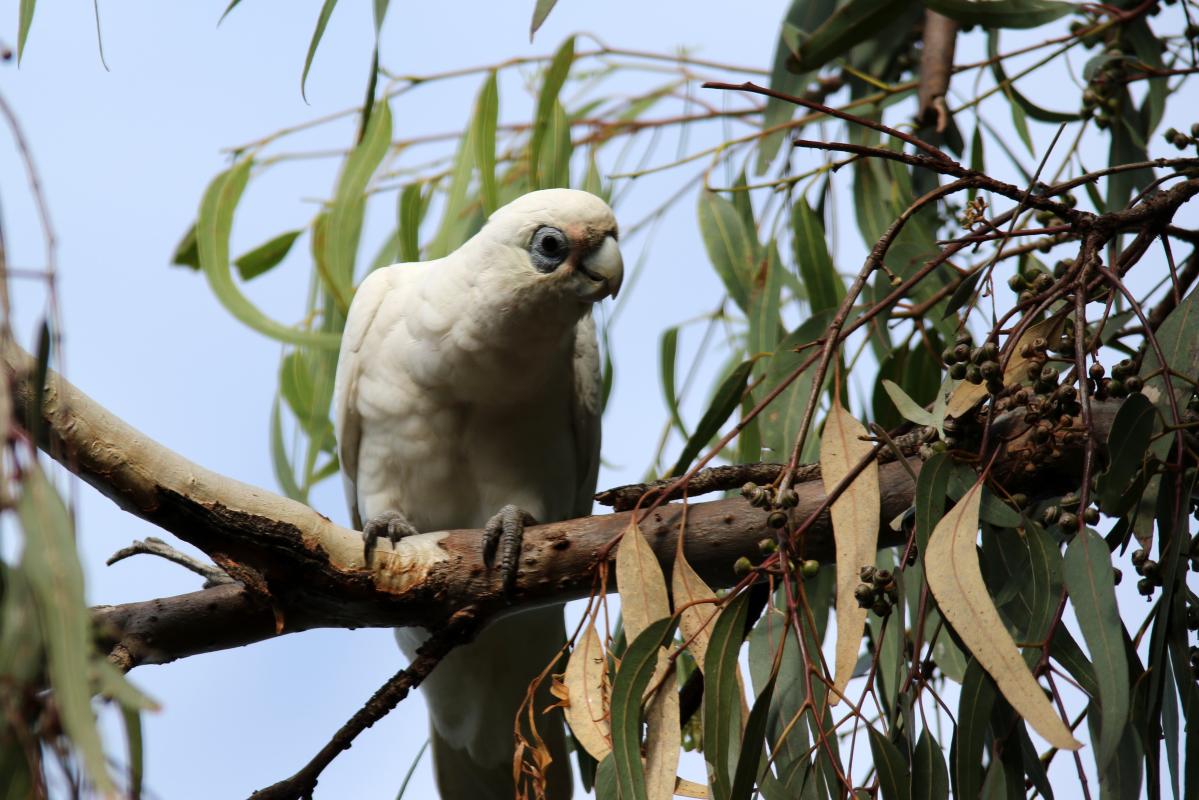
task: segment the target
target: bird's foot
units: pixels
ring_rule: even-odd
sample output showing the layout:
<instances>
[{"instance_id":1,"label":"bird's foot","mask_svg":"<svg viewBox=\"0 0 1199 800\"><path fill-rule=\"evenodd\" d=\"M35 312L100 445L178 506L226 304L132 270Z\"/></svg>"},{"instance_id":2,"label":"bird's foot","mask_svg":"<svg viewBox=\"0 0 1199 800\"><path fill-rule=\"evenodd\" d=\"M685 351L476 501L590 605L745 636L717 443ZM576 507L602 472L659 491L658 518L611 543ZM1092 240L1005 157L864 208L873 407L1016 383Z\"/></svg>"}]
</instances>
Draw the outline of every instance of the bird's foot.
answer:
<instances>
[{"instance_id":1,"label":"bird's foot","mask_svg":"<svg viewBox=\"0 0 1199 800\"><path fill-rule=\"evenodd\" d=\"M368 565L371 561L373 553L380 538L386 538L394 545L402 538L420 533L407 519L402 512L394 510L386 510L368 519L363 527L364 551L365 560Z\"/></svg>"},{"instance_id":2,"label":"bird's foot","mask_svg":"<svg viewBox=\"0 0 1199 800\"><path fill-rule=\"evenodd\" d=\"M485 530L483 555L486 566L490 568L498 564L504 592L511 592L515 582L525 526L537 524L532 515L514 505L509 504L505 506L486 523Z\"/></svg>"}]
</instances>

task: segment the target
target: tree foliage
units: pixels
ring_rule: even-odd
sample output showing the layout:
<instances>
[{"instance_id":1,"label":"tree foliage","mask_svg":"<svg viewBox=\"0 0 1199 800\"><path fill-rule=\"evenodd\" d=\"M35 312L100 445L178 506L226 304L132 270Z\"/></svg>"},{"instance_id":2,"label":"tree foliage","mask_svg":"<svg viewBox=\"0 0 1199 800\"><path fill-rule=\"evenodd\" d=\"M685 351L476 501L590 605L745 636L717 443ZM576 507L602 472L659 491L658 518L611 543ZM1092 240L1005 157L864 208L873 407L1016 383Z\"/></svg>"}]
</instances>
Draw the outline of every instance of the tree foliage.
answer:
<instances>
[{"instance_id":1,"label":"tree foliage","mask_svg":"<svg viewBox=\"0 0 1199 800\"><path fill-rule=\"evenodd\" d=\"M271 418L271 453L281 490L298 501L338 470L329 413L337 343L354 288L368 271L396 261L439 258L467 240L494 209L530 190L570 185L622 205L643 176L669 172L676 186L644 219L623 220L623 242L645 235L673 205L695 203L696 230L721 288L705 318L663 326L660 342L663 436L646 469L676 492L707 465L776 462L772 479L741 486L745 502L770 510L757 558L738 561L736 586L718 595L678 556L668 582L635 523L621 537L614 566L625 614L622 628L609 632L605 593L591 597L563 676L548 676L573 728L583 780L602 798L741 798L1054 796L1055 777L1074 775L1091 797L1190 796L1199 790L1198 600L1187 579L1199 558L1193 527L1199 339L1199 235L1185 223L1199 189L1198 128L1160 130L1194 94L1195 28L1185 1L1076 5L1048 0L794 0L781 23L770 69L745 69L682 55L628 51L578 35L548 54L438 75L398 76L379 66L378 33L388 3L376 3L372 78L336 180L318 211L241 255L229 250L241 196L306 154L286 148L317 119L235 147L229 167L211 180L173 262L197 270L232 317L285 346ZM109 787L86 692L108 695L125 707L134 746L141 698L90 648L69 522L30 452L20 451L8 474L29 557L0 571L0 672L6 683L0 762L10 796L40 778L42 745L67 740L92 786ZM467 124L444 135L406 138L392 111L405 95L468 74L480 82ZM291 258L311 265L308 298L294 324L269 317L241 286ZM805 550L805 533L819 516L794 513L797 472L818 462L837 539L837 563L820 565ZM913 506L890 523L906 544L877 551L878 459L896 455L913 473ZM518 725L521 787L531 798L540 786L537 732ZM507 75L533 67L531 118L505 115ZM695 339L708 391L681 376L681 342ZM675 784L680 747L701 751L707 775ZM394 221L376 242L363 236L366 211L383 206ZM336 0L326 0L301 71L304 83ZM725 131L718 145L686 150L692 129ZM663 159L654 147L667 135L684 143L677 158ZM694 421L685 415L685 394L709 398ZM24 48L34 3L22 1L19 44ZM620 375L618 361L605 354L605 392ZM632 95L607 88L613 75L636 81ZM667 490L646 487L642 509L665 501ZM536 2L533 33L556 4ZM54 710L62 730L40 724Z\"/></svg>"}]
</instances>

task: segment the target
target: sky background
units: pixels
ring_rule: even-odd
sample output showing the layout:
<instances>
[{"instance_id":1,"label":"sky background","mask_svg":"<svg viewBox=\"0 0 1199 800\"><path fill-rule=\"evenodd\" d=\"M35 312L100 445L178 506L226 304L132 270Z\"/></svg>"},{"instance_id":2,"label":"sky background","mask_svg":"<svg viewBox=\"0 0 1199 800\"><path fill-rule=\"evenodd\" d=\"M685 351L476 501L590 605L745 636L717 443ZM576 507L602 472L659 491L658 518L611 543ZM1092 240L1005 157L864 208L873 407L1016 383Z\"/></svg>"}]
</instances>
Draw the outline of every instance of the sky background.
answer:
<instances>
[{"instance_id":1,"label":"sky background","mask_svg":"<svg viewBox=\"0 0 1199 800\"><path fill-rule=\"evenodd\" d=\"M281 347L233 319L218 303L200 275L168 264L177 241L195 217L203 188L229 161L223 149L361 101L373 42L369 3L343 3L334 14L310 74L306 104L299 92L299 73L321 2L246 0L217 28L224 2L100 4L108 71L100 64L90 4L41 0L21 65L0 65L0 91L18 114L33 149L58 237L58 288L67 376L102 405L155 439L205 467L252 484L275 489L266 439ZM389 630L315 631L133 672L132 680L163 704L163 711L145 716L148 794L164 798L237 797L285 777L305 762L402 662ZM382 36L383 64L397 74L420 74L551 52L569 32L590 31L614 46L667 52L684 45L703 58L768 67L785 3L647 2L562 0L532 45L527 34L532 1L499 3L445 1L434 5L393 2ZM641 479L665 414L658 387L657 340L663 328L707 311L721 292L694 226L694 200L685 200L661 223L643 272L614 330L615 391L608 410L601 488ZM133 539L161 534L84 486L76 488L79 535L92 603L118 603L193 591L199 579L164 561L140 556L107 569L103 560ZM324 773L317 797L391 798L425 736L424 705L417 694L365 734ZM276 170L251 185L233 227L234 254L308 221L336 178L337 161L328 159ZM41 270L46 262L41 236L19 157L5 138L0 146L0 199L11 267ZM397 136L462 129L482 78L473 77L405 97L391 106ZM252 283L246 291L271 315L292 322L302 310L309 268L305 244L280 268ZM15 326L26 344L46 308L43 284L17 278ZM627 226L678 184L670 175L641 183L617 212ZM344 147L354 134L349 119L301 138L304 148ZM348 521L338 480L313 492L312 505L341 524ZM526 117L532 104L514 78L501 85L503 120ZM862 248L855 230L836 232L841 270L856 269ZM433 797L428 760L418 768L409 797ZM378 242L390 210L376 206L368 219L366 242ZM4 0L0 18L16 21L16 0ZM626 247L626 265L636 264L642 241ZM689 151L719 133L694 133ZM693 421L704 398L696 396L687 407ZM1171 105L1189 114L1195 103L1178 100ZM16 47L10 29L0 29L3 43ZM703 779L693 762L684 777ZM685 337L682 365L695 342ZM1173 152L1154 141L1154 155Z\"/></svg>"}]
</instances>

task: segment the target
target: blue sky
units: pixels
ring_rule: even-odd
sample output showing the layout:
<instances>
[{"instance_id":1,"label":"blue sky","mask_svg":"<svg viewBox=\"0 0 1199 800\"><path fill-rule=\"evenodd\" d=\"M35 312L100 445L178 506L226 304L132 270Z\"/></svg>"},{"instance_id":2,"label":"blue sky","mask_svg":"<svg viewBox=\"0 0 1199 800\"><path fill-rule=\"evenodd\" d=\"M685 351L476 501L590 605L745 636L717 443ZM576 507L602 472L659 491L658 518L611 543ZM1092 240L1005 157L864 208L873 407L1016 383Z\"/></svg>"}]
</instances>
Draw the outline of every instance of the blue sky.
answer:
<instances>
[{"instance_id":1,"label":"blue sky","mask_svg":"<svg viewBox=\"0 0 1199 800\"><path fill-rule=\"evenodd\" d=\"M0 65L0 91L15 109L31 142L58 237L58 293L64 321L65 372L83 391L150 436L205 467L274 490L266 433L281 348L229 317L197 274L167 264L177 240L193 219L206 183L229 162L222 149L361 101L373 40L369 3L344 3L335 12L308 81L308 105L299 95L299 75L320 0L286 3L245 0L219 29L216 24L225 3L101 4L108 73L99 61L89 4L41 0L21 67ZM134 672L132 678L165 706L147 719L148 789L161 798L237 797L292 773L402 662L389 631L316 631ZM551 51L570 32L590 30L614 46L668 52L687 45L699 56L753 66L767 66L785 3L647 2L562 0L532 45L527 36L532 0L509 3L443 2L431 7L394 2L383 33L383 64L397 73L428 73ZM694 202L686 199L665 220L613 336L617 381L608 416L601 487L640 479L664 417L657 377L657 339L663 328L710 310L720 293L694 226ZM89 597L94 603L119 603L195 590L198 580L166 562L141 556L107 569L103 560L133 539L160 534L82 485L74 488ZM413 696L339 758L321 779L318 797L391 798L425 735L424 705ZM241 252L284 230L305 224L333 185L337 162L325 159L271 172L248 191L234 226L233 251ZM41 269L46 259L20 161L6 139L0 146L0 196L11 267ZM397 136L462 129L481 78L473 77L406 97L392 106ZM306 248L298 248L286 264L249 286L251 297L280 320L296 319L306 290ZM16 278L15 328L26 343L46 306L43 284ZM678 184L671 174L643 181L618 212L626 226ZM834 233L841 270L857 268L862 246L855 230L844 224ZM311 499L317 510L346 523L340 482L328 481ZM304 148L344 147L353 132L351 121L304 136ZM516 79L502 84L504 118L517 120L531 105ZM428 762L419 768L409 797L432 797ZM1056 107L1054 81L1035 81L1026 91ZM375 209L368 220L367 239L378 242L388 210ZM1168 123L1184 128L1195 104L1179 100ZM2 12L15 21L17 2L9 1ZM635 263L640 243L633 243L625 263ZM976 57L977 39L958 60ZM1042 145L1053 131L1033 128ZM1156 138L1153 155L1171 154ZM1105 156L1087 153L1092 169ZM687 406L693 420L702 396ZM702 131L688 147L702 146Z\"/></svg>"}]
</instances>

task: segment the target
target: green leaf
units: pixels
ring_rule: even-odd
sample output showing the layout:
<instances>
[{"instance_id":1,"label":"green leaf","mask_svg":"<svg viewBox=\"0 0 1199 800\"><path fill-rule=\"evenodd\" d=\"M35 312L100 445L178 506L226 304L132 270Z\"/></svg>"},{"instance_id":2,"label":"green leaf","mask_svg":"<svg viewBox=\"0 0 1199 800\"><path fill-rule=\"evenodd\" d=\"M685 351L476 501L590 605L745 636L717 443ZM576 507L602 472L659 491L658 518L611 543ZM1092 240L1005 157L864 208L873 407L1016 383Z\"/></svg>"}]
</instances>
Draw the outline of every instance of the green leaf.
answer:
<instances>
[{"instance_id":1,"label":"green leaf","mask_svg":"<svg viewBox=\"0 0 1199 800\"><path fill-rule=\"evenodd\" d=\"M703 240L709 259L733 300L744 312L748 307L750 277L754 267L757 242L756 233L744 227L740 216L732 203L714 192L704 190L700 195L698 215Z\"/></svg>"},{"instance_id":2,"label":"green leaf","mask_svg":"<svg viewBox=\"0 0 1199 800\"><path fill-rule=\"evenodd\" d=\"M985 172L985 156L984 141L982 135L982 126L979 122L975 127L971 144L971 149L970 168L977 172ZM977 189L973 187L968 190L968 197L969 201L973 202L977 193Z\"/></svg>"},{"instance_id":3,"label":"green leaf","mask_svg":"<svg viewBox=\"0 0 1199 800\"><path fill-rule=\"evenodd\" d=\"M659 359L662 385L665 399L673 423L683 436L688 437L678 406L676 384L677 343L679 330L678 326L672 326L663 333L660 342L660 355Z\"/></svg>"},{"instance_id":4,"label":"green leaf","mask_svg":"<svg viewBox=\"0 0 1199 800\"><path fill-rule=\"evenodd\" d=\"M196 270L200 269L199 257L196 236L196 226L194 222L188 229L177 245L171 257L171 263L176 265L189 267Z\"/></svg>"},{"instance_id":5,"label":"green leaf","mask_svg":"<svg viewBox=\"0 0 1199 800\"><path fill-rule=\"evenodd\" d=\"M269 318L246 298L233 281L229 257L229 239L235 209L248 180L253 159L245 158L213 179L206 190L202 200L196 228L197 249L199 261L211 288L218 299L233 316L250 327L274 339L295 344L306 344L332 349L338 349L340 337L334 334L296 329L281 324Z\"/></svg>"},{"instance_id":6,"label":"green leaf","mask_svg":"<svg viewBox=\"0 0 1199 800\"><path fill-rule=\"evenodd\" d=\"M944 453L936 453L923 464L917 476L915 500L917 548L921 558L927 549L928 540L937 524L944 517L949 478L955 467L954 462Z\"/></svg>"},{"instance_id":7,"label":"green leaf","mask_svg":"<svg viewBox=\"0 0 1199 800\"><path fill-rule=\"evenodd\" d=\"M813 311L819 311L838 307L845 295L845 288L840 277L836 272L828 247L828 241L823 224L804 198L800 196L794 204L793 226L795 253L801 276Z\"/></svg>"},{"instance_id":8,"label":"green leaf","mask_svg":"<svg viewBox=\"0 0 1199 800\"><path fill-rule=\"evenodd\" d=\"M545 72L540 93L529 145L529 161L530 183L532 188L544 188L541 182L539 173L541 152L546 136L554 122L554 111L561 91L574 61L575 38L573 36L566 39L555 54Z\"/></svg>"},{"instance_id":9,"label":"green leaf","mask_svg":"<svg viewBox=\"0 0 1199 800\"><path fill-rule=\"evenodd\" d=\"M1025 110L1020 103L1016 102L1010 89L1005 89L1005 94L1009 102L1009 108L1012 118L1014 128L1031 155L1035 156L1036 152L1027 123ZM984 2L996 2L1000 0L980 0Z\"/></svg>"},{"instance_id":10,"label":"green leaf","mask_svg":"<svg viewBox=\"0 0 1199 800\"><path fill-rule=\"evenodd\" d=\"M949 779L946 765L940 744L934 738L926 727L921 732L914 754L911 775L911 800L949 800Z\"/></svg>"},{"instance_id":11,"label":"green leaf","mask_svg":"<svg viewBox=\"0 0 1199 800\"><path fill-rule=\"evenodd\" d=\"M1149 134L1140 115L1136 112L1129 89L1125 86L1112 91L1119 104L1117 114L1112 120L1109 153L1109 166L1115 166L1149 160L1145 143ZM1148 185L1155 177L1152 169L1117 172L1107 177L1107 189L1105 199L1105 209L1110 212L1124 208L1131 194L1136 190Z\"/></svg>"},{"instance_id":12,"label":"green leaf","mask_svg":"<svg viewBox=\"0 0 1199 800\"><path fill-rule=\"evenodd\" d=\"M242 0L231 0L225 10L222 14L218 21L218 27L223 21L235 7L239 5Z\"/></svg>"},{"instance_id":13,"label":"green leaf","mask_svg":"<svg viewBox=\"0 0 1199 800\"><path fill-rule=\"evenodd\" d=\"M620 787L618 781L615 753L609 753L597 767L595 778L595 790L596 800L621 800Z\"/></svg>"},{"instance_id":14,"label":"green leaf","mask_svg":"<svg viewBox=\"0 0 1199 800\"><path fill-rule=\"evenodd\" d=\"M288 498L301 502L307 502L307 494L298 484L295 478L294 469L288 457L284 443L280 405L278 396L272 404L270 436L270 446L273 470L280 488Z\"/></svg>"},{"instance_id":15,"label":"green leaf","mask_svg":"<svg viewBox=\"0 0 1199 800\"><path fill-rule=\"evenodd\" d=\"M982 767L984 746L992 710L996 697L995 685L977 660L970 659L960 693L959 711L951 752L953 796L959 798L978 798L984 782Z\"/></svg>"},{"instance_id":16,"label":"green leaf","mask_svg":"<svg viewBox=\"0 0 1199 800\"><path fill-rule=\"evenodd\" d=\"M248 281L268 271L279 264L286 256L297 237L301 234L303 230L292 230L279 235L239 257L234 263L243 281Z\"/></svg>"},{"instance_id":17,"label":"green leaf","mask_svg":"<svg viewBox=\"0 0 1199 800\"><path fill-rule=\"evenodd\" d=\"M796 57L796 64L799 70L814 70L826 65L860 43L876 35L906 8L908 4L902 0L849 0L830 15L810 36L800 42Z\"/></svg>"},{"instance_id":18,"label":"green leaf","mask_svg":"<svg viewBox=\"0 0 1199 800\"><path fill-rule=\"evenodd\" d=\"M964 25L976 25L986 28L1006 28L1023 29L1036 27L1053 21L1074 11L1075 4L1053 0L924 0L925 6Z\"/></svg>"},{"instance_id":19,"label":"green leaf","mask_svg":"<svg viewBox=\"0 0 1199 800\"><path fill-rule=\"evenodd\" d=\"M555 102L553 106L540 153L540 163L538 173L540 177L540 188L570 188L570 162L573 151L569 121L561 103Z\"/></svg>"},{"instance_id":20,"label":"green leaf","mask_svg":"<svg viewBox=\"0 0 1199 800\"><path fill-rule=\"evenodd\" d=\"M558 0L536 0L530 26L530 41L532 41L535 34L540 28L556 4Z\"/></svg>"},{"instance_id":21,"label":"green leaf","mask_svg":"<svg viewBox=\"0 0 1199 800\"><path fill-rule=\"evenodd\" d=\"M790 384L764 411L760 416L763 445L774 451L777 458L785 460L789 457L810 397L813 379L811 370L807 370ZM767 368L765 379L758 389L763 396L777 386L804 362L810 351L796 353L794 348L814 342L824 331L832 314L823 312L812 316L780 342ZM809 437L810 446L814 447L816 437Z\"/></svg>"},{"instance_id":22,"label":"green leaf","mask_svg":"<svg viewBox=\"0 0 1199 800\"><path fill-rule=\"evenodd\" d=\"M749 664L751 681L755 691L761 696L767 683L774 680L773 701L769 710L767 741L775 748L774 759L782 780L787 766L800 760L808 761L808 739L806 727L802 724L796 724L788 731L786 739L779 743L779 738L800 708L806 696L804 667L794 630L787 624L786 617L777 607L768 607L751 632L749 638ZM777 675L771 674L775 654L780 646L786 648L781 658ZM776 599L786 603L781 587L776 593ZM805 589L812 589L812 581L805 582Z\"/></svg>"},{"instance_id":23,"label":"green leaf","mask_svg":"<svg viewBox=\"0 0 1199 800\"><path fill-rule=\"evenodd\" d=\"M717 390L709 407L702 417L695 430L687 442L670 474L678 476L686 472L692 460L704 449L737 407L745 390L746 383L753 365L753 360L740 363L726 376Z\"/></svg>"},{"instance_id":24,"label":"green leaf","mask_svg":"<svg viewBox=\"0 0 1199 800\"><path fill-rule=\"evenodd\" d=\"M1125 634L1116 600L1110 553L1104 540L1090 529L1083 529L1067 544L1063 564L1063 576L1085 641L1095 664L1099 687L1099 704L1101 711L1100 737L1095 752L1097 771L1102 774L1115 753L1123 735L1129 712L1129 675L1124 640Z\"/></svg>"},{"instance_id":25,"label":"green leaf","mask_svg":"<svg viewBox=\"0 0 1199 800\"><path fill-rule=\"evenodd\" d=\"M468 238L472 222L467 214L468 195L474 163L473 129L469 128L460 141L451 172L449 186L445 194L445 202L442 212L442 220L437 232L426 248L426 258L433 259L443 257L453 251Z\"/></svg>"},{"instance_id":26,"label":"green leaf","mask_svg":"<svg viewBox=\"0 0 1199 800\"><path fill-rule=\"evenodd\" d=\"M1014 101L1030 117L1042 122L1058 124L1065 122L1074 122L1083 118L1079 112L1068 113L1049 110L1035 104L1019 91L1006 75L999 50L999 30L993 30L988 33L987 44L987 55L991 62L991 70L997 84L1005 87L1004 91L1010 101Z\"/></svg>"},{"instance_id":27,"label":"green leaf","mask_svg":"<svg viewBox=\"0 0 1199 800\"><path fill-rule=\"evenodd\" d=\"M1194 377L1199 374L1199 291L1193 289L1166 318L1158 328L1156 338L1169 369L1181 375ZM1173 423L1170 401L1163 376L1159 374L1147 379L1145 385L1157 391L1158 398L1155 402L1164 420ZM1176 376L1172 381L1175 402L1181 413L1192 390L1191 384ZM1162 369L1156 351L1148 346L1141 374L1152 375ZM1164 460L1174 442L1174 435L1160 437L1152 446L1154 454Z\"/></svg>"},{"instance_id":28,"label":"green leaf","mask_svg":"<svg viewBox=\"0 0 1199 800\"><path fill-rule=\"evenodd\" d=\"M783 21L772 59L769 88L784 94L795 95L803 91L811 76L810 72L797 71L793 69L793 44L798 45L799 38L818 28L836 8L836 0L792 0ZM767 99L762 122L763 129L768 129L790 120L795 112L796 106L783 100L772 97ZM765 137L759 142L757 169L759 173L765 172L770 163L776 156L785 137L785 131L780 130Z\"/></svg>"},{"instance_id":29,"label":"green leaf","mask_svg":"<svg viewBox=\"0 0 1199 800\"><path fill-rule=\"evenodd\" d=\"M756 699L747 720L729 797L732 800L749 800L755 786L764 751L769 711L773 696L775 677L772 676Z\"/></svg>"},{"instance_id":30,"label":"green leaf","mask_svg":"<svg viewBox=\"0 0 1199 800\"><path fill-rule=\"evenodd\" d=\"M36 0L20 0L19 9L17 51L17 56L18 66L20 65L23 54L25 44L35 11Z\"/></svg>"},{"instance_id":31,"label":"green leaf","mask_svg":"<svg viewBox=\"0 0 1199 800\"><path fill-rule=\"evenodd\" d=\"M473 138L476 150L475 155L480 174L480 196L485 214L490 215L498 206L498 199L496 183L496 131L498 120L499 100L497 74L492 70L485 81L476 101Z\"/></svg>"},{"instance_id":32,"label":"green leaf","mask_svg":"<svg viewBox=\"0 0 1199 800\"><path fill-rule=\"evenodd\" d=\"M1109 514L1122 514L1136 497L1127 490L1133 478L1142 467L1158 420L1157 411L1151 401L1142 393L1135 393L1128 396L1117 412L1109 433L1107 452L1109 456L1109 468L1098 478L1098 497L1103 510Z\"/></svg>"},{"instance_id":33,"label":"green leaf","mask_svg":"<svg viewBox=\"0 0 1199 800\"><path fill-rule=\"evenodd\" d=\"M728 797L731 791L731 775L739 742L735 740L735 731L740 729L741 688L737 678L737 664L748 612L748 592L742 592L721 611L714 624L706 653L704 682L705 696L702 711L704 757L708 765L715 797Z\"/></svg>"},{"instance_id":34,"label":"green leaf","mask_svg":"<svg viewBox=\"0 0 1199 800\"><path fill-rule=\"evenodd\" d=\"M932 426L936 424L933 414L926 410L905 393L902 388L892 381L884 379L881 384L903 418L918 425L925 426Z\"/></svg>"},{"instance_id":35,"label":"green leaf","mask_svg":"<svg viewBox=\"0 0 1199 800\"><path fill-rule=\"evenodd\" d=\"M338 0L324 0L309 46L306 56L301 79L301 91L302 97L307 103L306 94L306 82L312 62L325 30L332 12Z\"/></svg>"},{"instance_id":36,"label":"green leaf","mask_svg":"<svg viewBox=\"0 0 1199 800\"><path fill-rule=\"evenodd\" d=\"M613 751L620 796L626 800L646 800L644 765L641 756L641 702L655 670L660 647L668 643L674 631L676 619L669 617L650 623L629 646L621 658L620 666L612 685L610 704ZM606 757L597 774L597 787L603 780L604 765L609 761Z\"/></svg>"},{"instance_id":37,"label":"green leaf","mask_svg":"<svg viewBox=\"0 0 1199 800\"><path fill-rule=\"evenodd\" d=\"M342 309L347 309L353 293L355 262L364 215L366 198L365 192L370 179L386 154L391 142L392 122L388 104L385 98L377 103L360 141L348 155L343 164L332 203L328 209L322 246L323 264L322 278Z\"/></svg>"},{"instance_id":38,"label":"green leaf","mask_svg":"<svg viewBox=\"0 0 1199 800\"><path fill-rule=\"evenodd\" d=\"M115 794L115 788L107 769L103 748L92 708L88 664L93 645L90 611L85 601L83 572L79 563L71 517L61 498L37 464L29 463L24 471L17 511L26 538L20 566L28 579L45 639L48 676L63 729L81 759L98 794Z\"/></svg>"},{"instance_id":39,"label":"green leaf","mask_svg":"<svg viewBox=\"0 0 1199 800\"><path fill-rule=\"evenodd\" d=\"M427 205L421 197L421 184L409 184L402 190L398 203L398 227L399 261L404 262L420 262L419 231Z\"/></svg>"},{"instance_id":40,"label":"green leaf","mask_svg":"<svg viewBox=\"0 0 1199 800\"><path fill-rule=\"evenodd\" d=\"M883 800L911 800L909 770L908 764L899 750L891 741L872 726L868 726L869 739Z\"/></svg>"},{"instance_id":41,"label":"green leaf","mask_svg":"<svg viewBox=\"0 0 1199 800\"><path fill-rule=\"evenodd\" d=\"M784 269L776 244L772 242L765 258L760 258L753 274L747 315L749 324L748 349L751 356L773 353L780 337L781 324L780 307L780 291ZM765 363L760 363L756 371L759 375L765 367Z\"/></svg>"}]
</instances>

